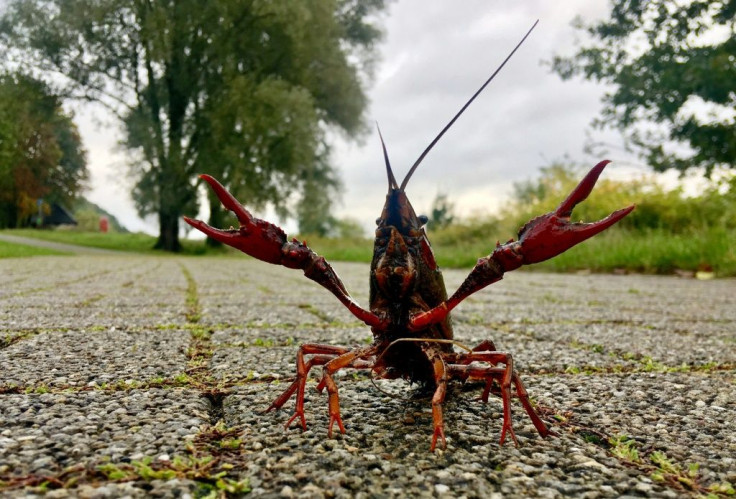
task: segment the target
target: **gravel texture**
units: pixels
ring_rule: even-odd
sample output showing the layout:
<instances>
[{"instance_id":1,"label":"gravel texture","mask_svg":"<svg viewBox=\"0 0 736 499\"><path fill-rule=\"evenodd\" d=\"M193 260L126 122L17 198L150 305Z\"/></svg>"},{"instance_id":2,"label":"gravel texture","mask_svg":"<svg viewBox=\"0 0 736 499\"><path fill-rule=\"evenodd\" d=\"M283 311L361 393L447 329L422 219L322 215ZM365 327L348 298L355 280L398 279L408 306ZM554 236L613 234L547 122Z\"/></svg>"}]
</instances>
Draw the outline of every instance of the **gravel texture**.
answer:
<instances>
[{"instance_id":1,"label":"gravel texture","mask_svg":"<svg viewBox=\"0 0 736 499\"><path fill-rule=\"evenodd\" d=\"M516 400L513 405L514 427L521 446L499 445L502 415L498 397L481 404L478 386L454 384L444 410L448 449L430 453L432 421L430 402L401 381L371 381L365 373L347 372L336 375L347 434L327 438L327 396L315 390L320 369L313 370L306 397L307 430L284 426L294 408L292 399L279 411L261 414L293 379L298 344L311 342L360 347L372 337L330 294L296 272L243 258L182 258L85 255L0 261L3 286L0 290L0 495L12 497L198 497L214 490L244 491L263 497L675 497L704 495L736 484L736 280L703 281L649 276L559 275L517 272L465 301L454 313L456 339L470 347L486 339L514 355L515 365L540 412L558 436L542 440ZM367 265L333 264L357 300L367 306ZM465 271L444 273L450 293L463 281Z\"/></svg>"}]
</instances>

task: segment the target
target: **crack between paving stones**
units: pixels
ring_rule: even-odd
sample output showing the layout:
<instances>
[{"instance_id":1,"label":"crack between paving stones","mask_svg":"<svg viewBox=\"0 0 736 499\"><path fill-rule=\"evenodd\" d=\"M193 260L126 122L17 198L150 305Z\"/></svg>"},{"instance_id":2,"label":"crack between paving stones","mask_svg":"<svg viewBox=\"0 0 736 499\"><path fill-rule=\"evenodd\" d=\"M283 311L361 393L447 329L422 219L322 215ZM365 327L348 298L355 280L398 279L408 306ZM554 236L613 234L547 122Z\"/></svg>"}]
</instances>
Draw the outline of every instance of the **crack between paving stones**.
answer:
<instances>
[{"instance_id":1,"label":"crack between paving stones","mask_svg":"<svg viewBox=\"0 0 736 499\"><path fill-rule=\"evenodd\" d=\"M51 285L28 289L8 295L18 297L51 290L70 285L75 284L110 274L121 273L129 274L130 273L129 269L112 269L91 273L75 279L64 281L56 282ZM151 269L136 273L135 276L139 276L144 275L155 270L161 266L160 262Z\"/></svg>"},{"instance_id":2,"label":"crack between paving stones","mask_svg":"<svg viewBox=\"0 0 736 499\"><path fill-rule=\"evenodd\" d=\"M576 423L574 411L559 411L547 405L536 405L536 409L551 429L555 429L561 432L567 431L583 442L591 444L605 451L608 456L614 458L622 465L636 470L646 475L659 477L655 480L661 486L680 493L684 492L701 497L725 497L730 494L713 489L720 484L702 484L696 468L694 472L685 470L693 470L687 463L672 462L664 453L653 450L639 449L635 442L641 441L634 436L622 435L615 435ZM617 450L622 444L625 450Z\"/></svg>"}]
</instances>

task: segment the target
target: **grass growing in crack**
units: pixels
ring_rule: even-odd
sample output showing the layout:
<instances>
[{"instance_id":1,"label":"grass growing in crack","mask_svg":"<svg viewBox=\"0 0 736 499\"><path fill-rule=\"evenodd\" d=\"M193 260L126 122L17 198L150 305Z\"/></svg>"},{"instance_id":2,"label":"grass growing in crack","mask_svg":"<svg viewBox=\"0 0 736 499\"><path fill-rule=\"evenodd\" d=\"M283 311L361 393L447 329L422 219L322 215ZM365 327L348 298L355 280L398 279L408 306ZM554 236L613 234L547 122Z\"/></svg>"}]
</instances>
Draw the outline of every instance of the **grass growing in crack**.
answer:
<instances>
[{"instance_id":1,"label":"grass growing in crack","mask_svg":"<svg viewBox=\"0 0 736 499\"><path fill-rule=\"evenodd\" d=\"M609 451L613 456L644 471L648 471L652 480L676 489L693 491L711 497L716 497L726 495L736 495L733 485L728 482L724 482L704 487L699 482L699 463L688 463L683 465L673 462L663 451L655 451L641 454L636 441L626 435L615 435L608 438Z\"/></svg>"},{"instance_id":2,"label":"grass growing in crack","mask_svg":"<svg viewBox=\"0 0 736 499\"><path fill-rule=\"evenodd\" d=\"M196 282L187 268L182 264L179 265L187 282L186 301L186 306L187 310L185 314L186 318L189 323L197 323L201 318L201 311L198 296Z\"/></svg>"},{"instance_id":3,"label":"grass growing in crack","mask_svg":"<svg viewBox=\"0 0 736 499\"><path fill-rule=\"evenodd\" d=\"M308 312L318 318L327 323L333 322L332 316L331 317L320 310L311 304L301 303L296 305L297 307Z\"/></svg>"},{"instance_id":4,"label":"grass growing in crack","mask_svg":"<svg viewBox=\"0 0 736 499\"><path fill-rule=\"evenodd\" d=\"M712 497L717 497L721 495L730 496L736 496L736 490L734 487L734 485L727 481L716 484L714 484L708 487L708 494L706 497L709 499Z\"/></svg>"},{"instance_id":5,"label":"grass growing in crack","mask_svg":"<svg viewBox=\"0 0 736 499\"><path fill-rule=\"evenodd\" d=\"M654 451L649 457L650 461L659 468L651 473L651 478L656 481L661 482L668 480L675 480L692 489L695 484L695 480L698 474L699 466L697 463L690 463L686 472L678 464L674 463L668 458L664 452Z\"/></svg>"},{"instance_id":6,"label":"grass growing in crack","mask_svg":"<svg viewBox=\"0 0 736 499\"><path fill-rule=\"evenodd\" d=\"M0 338L0 349L5 348L15 343L33 336L38 333L36 331L22 332L15 334L7 334Z\"/></svg>"},{"instance_id":7,"label":"grass growing in crack","mask_svg":"<svg viewBox=\"0 0 736 499\"><path fill-rule=\"evenodd\" d=\"M27 394L42 394L49 393L50 390L48 386L44 383L40 383L39 385L26 387L25 392Z\"/></svg>"},{"instance_id":8,"label":"grass growing in crack","mask_svg":"<svg viewBox=\"0 0 736 499\"><path fill-rule=\"evenodd\" d=\"M268 339L256 338L251 344L252 346L259 347L268 348L272 347L276 345L276 342L272 339Z\"/></svg>"},{"instance_id":9,"label":"grass growing in crack","mask_svg":"<svg viewBox=\"0 0 736 499\"><path fill-rule=\"evenodd\" d=\"M108 463L97 466L97 471L111 481L122 482L137 480L143 480L149 482L155 480L170 480L176 478L190 479L199 482L200 486L208 491L221 492L229 494L243 494L251 491L248 479L240 480L228 477L228 469L216 470L217 460L214 456L175 456L171 461L161 461L153 462L152 458L148 457L126 464L116 464Z\"/></svg>"},{"instance_id":10,"label":"grass growing in crack","mask_svg":"<svg viewBox=\"0 0 736 499\"><path fill-rule=\"evenodd\" d=\"M214 353L214 347L211 338L214 333L212 329L200 327L192 327L190 330L190 336L191 340L186 352L187 358L187 362L186 371L184 375L188 377L187 381L191 381L197 384L209 385L212 381L212 377L208 367Z\"/></svg>"},{"instance_id":11,"label":"grass growing in crack","mask_svg":"<svg viewBox=\"0 0 736 499\"><path fill-rule=\"evenodd\" d=\"M609 366L585 365L567 365L564 370L564 374L586 374L631 373L669 373L678 372L682 373L701 372L709 372L723 370L733 370L736 366L732 363L721 363L711 362L695 365L682 364L678 366L671 366L659 361L648 355L617 350L607 350L603 345L595 343L590 344L574 340L568 344L573 348L607 355L612 358L635 363L634 366L617 365Z\"/></svg>"}]
</instances>

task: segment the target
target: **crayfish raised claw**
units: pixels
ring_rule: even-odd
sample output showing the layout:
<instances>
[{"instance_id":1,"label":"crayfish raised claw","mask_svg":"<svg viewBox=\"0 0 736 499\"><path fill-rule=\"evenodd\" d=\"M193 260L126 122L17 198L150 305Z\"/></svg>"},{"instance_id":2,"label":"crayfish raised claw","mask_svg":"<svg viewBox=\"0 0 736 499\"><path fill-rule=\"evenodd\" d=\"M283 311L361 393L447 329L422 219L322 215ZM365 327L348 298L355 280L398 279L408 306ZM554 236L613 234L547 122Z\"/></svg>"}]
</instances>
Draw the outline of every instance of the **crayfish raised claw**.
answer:
<instances>
[{"instance_id":1,"label":"crayfish raised claw","mask_svg":"<svg viewBox=\"0 0 736 499\"><path fill-rule=\"evenodd\" d=\"M237 215L240 227L222 230L185 217L186 222L213 238L266 262L302 270L305 275L333 293L357 319L371 327L374 339L372 345L356 348L306 343L298 349L296 379L266 410L280 409L295 395L295 411L286 423L286 428L296 421L306 430L304 399L308 373L314 366L323 366L323 375L316 389L328 392L329 437L335 425L344 434L345 429L340 413L338 389L334 377L336 371L347 368L369 370L374 377L400 378L419 383L432 391L433 434L430 449L446 445L442 408L450 380L481 380L485 385L480 399L486 403L491 391L500 393L503 405L503 420L500 438L502 444L508 435L518 444L512 427L511 414L512 389L540 435L547 436L550 432L531 404L521 379L514 369L511 353L497 351L490 339L462 352L455 351L450 313L465 298L502 278L506 272L551 258L613 225L632 211L634 206L616 211L601 221L590 223L569 223L574 206L587 198L608 161L598 163L555 211L535 218L522 227L516 240L497 246L488 256L481 258L454 294L448 298L441 272L435 261L425 230L426 217L416 215L405 193L405 187L425 155L496 74L498 69L473 96L423 152L399 185L395 178L381 137L388 180L388 194L375 232L374 253L370 268L370 307L366 310L352 299L332 267L304 243L287 239L282 229L268 222L255 218L215 179L207 175L201 176L213 189L225 207ZM521 41L500 68L520 46Z\"/></svg>"}]
</instances>

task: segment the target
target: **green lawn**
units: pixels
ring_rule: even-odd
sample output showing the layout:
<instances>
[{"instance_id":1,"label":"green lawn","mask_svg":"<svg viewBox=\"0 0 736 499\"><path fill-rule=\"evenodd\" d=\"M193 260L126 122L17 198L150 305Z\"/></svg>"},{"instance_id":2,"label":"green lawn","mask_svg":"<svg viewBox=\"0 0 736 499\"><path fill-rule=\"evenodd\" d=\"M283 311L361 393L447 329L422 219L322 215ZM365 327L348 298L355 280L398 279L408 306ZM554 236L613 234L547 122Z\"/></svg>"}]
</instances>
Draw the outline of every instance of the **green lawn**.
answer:
<instances>
[{"instance_id":1,"label":"green lawn","mask_svg":"<svg viewBox=\"0 0 736 499\"><path fill-rule=\"evenodd\" d=\"M560 272L587 270L602 272L624 271L654 274L670 274L678 270L692 271L713 269L719 277L736 276L736 231L722 228L713 228L676 234L663 230L631 231L615 228L597 236L548 261L528 267L527 269ZM438 233L435 238L430 231L429 237L433 244L434 253L439 265L444 268L471 268L479 258L487 255L494 249L497 236L450 238ZM313 238L307 240L309 246L329 260L342 260L371 262L373 241L365 239L336 240Z\"/></svg>"},{"instance_id":2,"label":"green lawn","mask_svg":"<svg viewBox=\"0 0 736 499\"><path fill-rule=\"evenodd\" d=\"M628 271L643 273L670 274L678 270L695 271L712 268L719 277L736 276L736 232L723 228L710 228L695 232L676 234L663 230L633 231L616 228L586 241L554 259L529 267L533 269L560 272L587 270L598 272ZM144 234L90 233L67 231L40 231L26 229L9 231L5 233L71 244L124 251L163 255L167 253L152 250L156 238ZM447 237L447 233L433 234L430 230L429 237L434 242L433 249L439 265L444 268L471 268L478 258L488 255L494 248L497 235L474 234L464 231L460 237ZM306 236L307 243L314 251L332 261L371 262L374 241L366 238L335 239ZM241 254L230 248L212 250L206 247L203 241L182 241L184 255L198 255ZM52 251L4 244L2 256L25 256L33 254L61 254Z\"/></svg>"},{"instance_id":3,"label":"green lawn","mask_svg":"<svg viewBox=\"0 0 736 499\"><path fill-rule=\"evenodd\" d=\"M8 234L82 246L130 252L151 253L163 253L154 250L153 247L156 241L155 237L141 233L115 233L81 232L70 230L50 230L17 229L13 230L3 231ZM200 254L205 253L206 249L203 241L186 241L182 241L183 249L182 254Z\"/></svg>"},{"instance_id":4,"label":"green lawn","mask_svg":"<svg viewBox=\"0 0 736 499\"><path fill-rule=\"evenodd\" d=\"M9 243L4 241L0 241L0 258L15 258L36 256L59 255L68 255L69 253L48 249L35 247L22 244Z\"/></svg>"}]
</instances>

